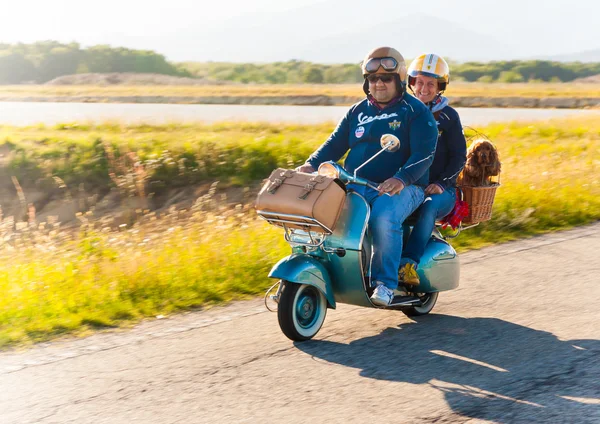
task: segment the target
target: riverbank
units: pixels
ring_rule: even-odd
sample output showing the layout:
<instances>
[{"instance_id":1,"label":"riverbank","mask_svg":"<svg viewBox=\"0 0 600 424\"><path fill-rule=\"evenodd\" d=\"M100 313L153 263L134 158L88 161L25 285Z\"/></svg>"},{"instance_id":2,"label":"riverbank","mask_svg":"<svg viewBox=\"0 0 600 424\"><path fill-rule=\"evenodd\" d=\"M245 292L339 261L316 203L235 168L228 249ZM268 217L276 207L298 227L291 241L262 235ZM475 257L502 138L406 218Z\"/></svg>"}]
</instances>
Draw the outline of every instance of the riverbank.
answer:
<instances>
[{"instance_id":1,"label":"riverbank","mask_svg":"<svg viewBox=\"0 0 600 424\"><path fill-rule=\"evenodd\" d=\"M112 85L96 86L59 85L0 86L0 102L49 102L183 104L269 105L286 105L341 106L350 105L364 98L360 85L279 85L238 84L234 85L213 85L179 86L159 85L143 86ZM555 84L534 83L526 84L493 84L456 82L450 85L446 93L455 107L556 108L594 108L600 106L600 84L567 83Z\"/></svg>"},{"instance_id":2,"label":"riverbank","mask_svg":"<svg viewBox=\"0 0 600 424\"><path fill-rule=\"evenodd\" d=\"M22 97L0 97L0 102L44 102L77 103L113 103L136 104L197 104L220 105L284 105L307 106L341 106L354 104L365 97L313 95L307 96L190 96L44 96ZM549 97L540 98L528 97L462 97L448 96L453 107L494 108L546 108L569 109L600 108L600 97L579 98Z\"/></svg>"}]
</instances>

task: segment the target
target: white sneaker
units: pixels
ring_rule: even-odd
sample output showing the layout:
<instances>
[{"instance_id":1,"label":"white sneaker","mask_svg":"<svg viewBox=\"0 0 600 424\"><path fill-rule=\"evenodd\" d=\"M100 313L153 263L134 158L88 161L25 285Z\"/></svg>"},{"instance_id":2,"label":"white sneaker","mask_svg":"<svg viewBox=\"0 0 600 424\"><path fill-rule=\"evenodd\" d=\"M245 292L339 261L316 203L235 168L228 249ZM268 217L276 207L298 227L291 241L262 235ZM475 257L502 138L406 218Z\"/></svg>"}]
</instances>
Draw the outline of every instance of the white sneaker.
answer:
<instances>
[{"instance_id":1,"label":"white sneaker","mask_svg":"<svg viewBox=\"0 0 600 424\"><path fill-rule=\"evenodd\" d=\"M370 298L373 304L380 306L389 306L394 298L394 294L392 290L388 288L380 282L377 282L378 284Z\"/></svg>"}]
</instances>

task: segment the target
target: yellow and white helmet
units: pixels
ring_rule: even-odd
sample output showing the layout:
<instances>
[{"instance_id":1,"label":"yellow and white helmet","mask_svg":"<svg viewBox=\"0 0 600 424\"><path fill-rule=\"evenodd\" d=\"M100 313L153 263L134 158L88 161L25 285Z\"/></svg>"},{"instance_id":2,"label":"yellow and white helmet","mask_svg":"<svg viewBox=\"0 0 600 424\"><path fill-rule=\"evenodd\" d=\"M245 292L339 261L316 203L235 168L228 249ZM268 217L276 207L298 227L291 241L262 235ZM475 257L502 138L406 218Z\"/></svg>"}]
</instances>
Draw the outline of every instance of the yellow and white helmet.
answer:
<instances>
[{"instance_id":1,"label":"yellow and white helmet","mask_svg":"<svg viewBox=\"0 0 600 424\"><path fill-rule=\"evenodd\" d=\"M411 87L415 85L415 78L419 75L423 75L435 78L438 82L438 91L443 92L449 83L449 67L446 61L441 56L434 54L422 54L412 61L408 69L408 85Z\"/></svg>"}]
</instances>

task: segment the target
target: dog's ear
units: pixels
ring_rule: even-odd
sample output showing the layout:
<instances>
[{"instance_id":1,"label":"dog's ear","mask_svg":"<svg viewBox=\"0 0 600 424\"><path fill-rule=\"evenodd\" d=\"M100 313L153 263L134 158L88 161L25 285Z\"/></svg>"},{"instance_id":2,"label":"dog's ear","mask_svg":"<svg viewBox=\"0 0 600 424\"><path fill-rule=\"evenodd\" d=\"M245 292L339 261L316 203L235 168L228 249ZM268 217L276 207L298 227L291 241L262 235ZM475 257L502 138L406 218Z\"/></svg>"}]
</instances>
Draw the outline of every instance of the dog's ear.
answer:
<instances>
[{"instance_id":1,"label":"dog's ear","mask_svg":"<svg viewBox=\"0 0 600 424\"><path fill-rule=\"evenodd\" d=\"M493 147L491 150L490 162L490 166L488 170L488 171L491 176L496 176L500 173L501 169L501 164L497 150Z\"/></svg>"},{"instance_id":2,"label":"dog's ear","mask_svg":"<svg viewBox=\"0 0 600 424\"><path fill-rule=\"evenodd\" d=\"M467 156L467 158L465 162L465 166L471 166L475 165L476 161L476 157L474 156L473 152L470 152Z\"/></svg>"},{"instance_id":3,"label":"dog's ear","mask_svg":"<svg viewBox=\"0 0 600 424\"><path fill-rule=\"evenodd\" d=\"M471 160L473 158L474 152L473 145L471 145L467 152L467 161Z\"/></svg>"}]
</instances>

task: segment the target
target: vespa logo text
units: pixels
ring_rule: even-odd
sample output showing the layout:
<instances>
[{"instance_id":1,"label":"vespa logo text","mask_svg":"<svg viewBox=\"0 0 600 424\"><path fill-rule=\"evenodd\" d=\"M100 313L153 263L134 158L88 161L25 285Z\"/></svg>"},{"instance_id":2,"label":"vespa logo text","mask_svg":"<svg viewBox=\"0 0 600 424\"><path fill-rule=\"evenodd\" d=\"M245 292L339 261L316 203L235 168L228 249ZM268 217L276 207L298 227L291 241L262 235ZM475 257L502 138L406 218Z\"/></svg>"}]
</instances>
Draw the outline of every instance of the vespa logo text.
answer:
<instances>
[{"instance_id":1,"label":"vespa logo text","mask_svg":"<svg viewBox=\"0 0 600 424\"><path fill-rule=\"evenodd\" d=\"M396 113L386 114L385 113L381 115L375 116L363 116L363 115L362 111L358 116L358 123L359 125L363 125L371 122L377 120L383 120L388 119L399 116Z\"/></svg>"}]
</instances>

